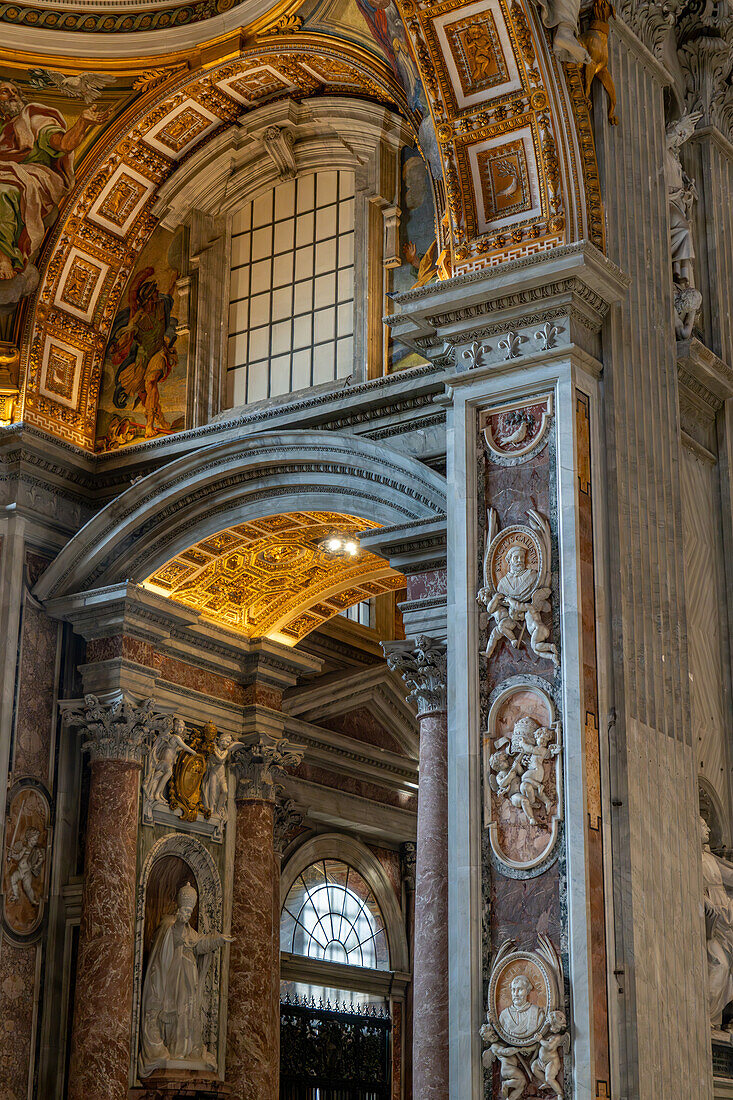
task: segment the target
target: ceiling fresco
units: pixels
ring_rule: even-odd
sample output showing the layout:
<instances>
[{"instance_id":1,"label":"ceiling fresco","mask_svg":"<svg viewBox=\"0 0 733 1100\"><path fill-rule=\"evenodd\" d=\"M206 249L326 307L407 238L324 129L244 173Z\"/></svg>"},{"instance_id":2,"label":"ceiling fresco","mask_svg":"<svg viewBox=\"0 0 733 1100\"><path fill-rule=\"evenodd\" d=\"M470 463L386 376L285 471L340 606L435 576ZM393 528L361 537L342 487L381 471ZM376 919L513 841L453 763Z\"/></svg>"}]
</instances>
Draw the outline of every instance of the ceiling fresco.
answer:
<instances>
[{"instance_id":1,"label":"ceiling fresco","mask_svg":"<svg viewBox=\"0 0 733 1100\"><path fill-rule=\"evenodd\" d=\"M282 513L229 528L196 544L166 563L144 582L145 588L199 611L205 619L249 637L266 637L292 646L331 617L354 604L380 594L401 589L405 584L404 577L376 555L359 549L353 556L334 556L323 545L335 532L348 537L378 525L353 516L327 512Z\"/></svg>"}]
</instances>

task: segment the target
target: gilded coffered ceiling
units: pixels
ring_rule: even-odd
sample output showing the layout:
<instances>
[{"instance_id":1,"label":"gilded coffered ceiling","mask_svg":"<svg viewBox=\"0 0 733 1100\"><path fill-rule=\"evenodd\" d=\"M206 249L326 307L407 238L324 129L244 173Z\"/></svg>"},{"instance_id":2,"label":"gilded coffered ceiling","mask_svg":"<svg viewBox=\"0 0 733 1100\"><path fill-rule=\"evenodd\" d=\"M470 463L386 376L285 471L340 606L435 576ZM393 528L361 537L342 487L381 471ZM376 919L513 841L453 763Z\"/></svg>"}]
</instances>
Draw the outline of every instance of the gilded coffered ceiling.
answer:
<instances>
[{"instance_id":1,"label":"gilded coffered ceiling","mask_svg":"<svg viewBox=\"0 0 733 1100\"><path fill-rule=\"evenodd\" d=\"M144 582L146 588L200 611L204 618L249 637L266 637L292 646L329 618L353 604L404 587L404 577L375 554L359 550L353 555L336 556L322 547L325 540L336 532L348 537L378 525L353 516L327 512L295 512L266 517L229 528L194 545L165 564Z\"/></svg>"}]
</instances>

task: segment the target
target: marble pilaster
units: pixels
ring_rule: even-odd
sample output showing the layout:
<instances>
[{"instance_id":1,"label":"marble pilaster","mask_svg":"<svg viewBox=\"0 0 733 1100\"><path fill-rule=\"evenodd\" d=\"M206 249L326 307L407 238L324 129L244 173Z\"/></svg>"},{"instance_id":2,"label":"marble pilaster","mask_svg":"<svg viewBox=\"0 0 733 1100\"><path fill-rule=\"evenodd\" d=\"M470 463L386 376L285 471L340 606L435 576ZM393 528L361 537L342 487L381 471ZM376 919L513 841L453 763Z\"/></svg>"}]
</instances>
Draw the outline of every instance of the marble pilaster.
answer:
<instances>
[{"instance_id":1,"label":"marble pilaster","mask_svg":"<svg viewBox=\"0 0 733 1100\"><path fill-rule=\"evenodd\" d=\"M230 952L226 1076L235 1096L244 1100L279 1100L279 860L275 852L276 776L286 768L300 762L303 753L286 742L263 737L236 755L236 827L234 858L232 910L232 934L234 938Z\"/></svg>"},{"instance_id":2,"label":"marble pilaster","mask_svg":"<svg viewBox=\"0 0 733 1100\"><path fill-rule=\"evenodd\" d=\"M446 648L432 639L422 636L412 641L387 643L383 646L389 667L401 673L417 706L420 731L420 772L414 902L414 935L412 1001L413 1005L413 1095L424 1100L448 1100L448 854Z\"/></svg>"},{"instance_id":3,"label":"marble pilaster","mask_svg":"<svg viewBox=\"0 0 733 1100\"><path fill-rule=\"evenodd\" d=\"M94 696L87 695L82 708L66 709L67 723L85 727L86 739L82 747L91 753L91 770L85 854L85 869L69 1075L69 1100L127 1100L130 1057L134 951L134 924L139 783L143 757L157 722L150 699L138 708L122 700L102 706Z\"/></svg>"}]
</instances>

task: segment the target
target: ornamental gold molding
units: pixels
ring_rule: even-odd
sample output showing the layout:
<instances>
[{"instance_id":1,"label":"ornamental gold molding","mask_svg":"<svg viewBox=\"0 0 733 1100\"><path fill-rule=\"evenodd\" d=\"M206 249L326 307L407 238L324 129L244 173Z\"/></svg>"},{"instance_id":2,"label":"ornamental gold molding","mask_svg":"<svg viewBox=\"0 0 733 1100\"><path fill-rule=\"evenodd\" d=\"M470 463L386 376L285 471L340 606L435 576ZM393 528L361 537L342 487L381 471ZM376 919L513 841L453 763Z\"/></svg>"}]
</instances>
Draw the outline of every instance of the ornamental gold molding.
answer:
<instances>
[{"instance_id":1,"label":"ornamental gold molding","mask_svg":"<svg viewBox=\"0 0 733 1100\"><path fill-rule=\"evenodd\" d=\"M298 512L266 517L229 528L197 543L162 566L143 583L147 589L200 611L203 617L223 627L251 637L267 637L291 646L332 616L362 600L404 587L405 579L382 558L362 550L352 560L334 556L321 546L327 537L336 532L351 536L378 525L359 518L330 512Z\"/></svg>"},{"instance_id":2,"label":"ornamental gold molding","mask_svg":"<svg viewBox=\"0 0 733 1100\"><path fill-rule=\"evenodd\" d=\"M603 248L602 213L588 107L577 65L561 64L551 51L549 37L531 0L484 0L468 5L458 0L396 0L412 42L436 129L442 160L454 274L465 273L587 238ZM565 138L577 131L582 155Z\"/></svg>"}]
</instances>

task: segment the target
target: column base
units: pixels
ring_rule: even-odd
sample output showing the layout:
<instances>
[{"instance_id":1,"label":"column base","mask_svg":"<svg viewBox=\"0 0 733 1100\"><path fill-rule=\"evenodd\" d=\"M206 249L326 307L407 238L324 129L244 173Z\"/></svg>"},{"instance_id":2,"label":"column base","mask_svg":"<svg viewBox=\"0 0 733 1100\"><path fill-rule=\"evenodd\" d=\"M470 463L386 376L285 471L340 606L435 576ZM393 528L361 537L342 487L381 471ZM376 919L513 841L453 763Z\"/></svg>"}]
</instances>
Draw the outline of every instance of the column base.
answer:
<instances>
[{"instance_id":1,"label":"column base","mask_svg":"<svg viewBox=\"0 0 733 1100\"><path fill-rule=\"evenodd\" d=\"M231 1096L231 1086L210 1074L181 1070L167 1070L151 1074L142 1087L129 1090L129 1100L224 1100Z\"/></svg>"}]
</instances>

